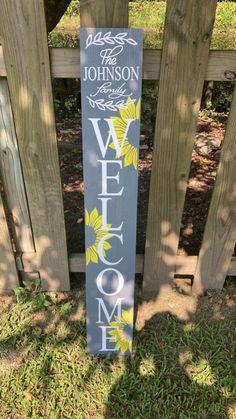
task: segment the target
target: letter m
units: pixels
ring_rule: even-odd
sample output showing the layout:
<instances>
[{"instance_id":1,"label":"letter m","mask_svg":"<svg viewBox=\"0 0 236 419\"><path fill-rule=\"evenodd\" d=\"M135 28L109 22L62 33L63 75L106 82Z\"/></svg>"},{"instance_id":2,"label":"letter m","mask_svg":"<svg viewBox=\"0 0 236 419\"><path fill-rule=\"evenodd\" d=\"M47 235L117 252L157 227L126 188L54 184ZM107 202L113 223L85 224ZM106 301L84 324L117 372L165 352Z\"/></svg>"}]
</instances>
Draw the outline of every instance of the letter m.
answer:
<instances>
[{"instance_id":1,"label":"letter m","mask_svg":"<svg viewBox=\"0 0 236 419\"><path fill-rule=\"evenodd\" d=\"M111 322L111 321L117 309L117 313L118 321L121 322L121 306L123 298L118 298L111 312L109 313L102 298L96 298L98 301L98 321L95 323L104 323L101 319L101 310L103 310L103 312L108 323Z\"/></svg>"}]
</instances>

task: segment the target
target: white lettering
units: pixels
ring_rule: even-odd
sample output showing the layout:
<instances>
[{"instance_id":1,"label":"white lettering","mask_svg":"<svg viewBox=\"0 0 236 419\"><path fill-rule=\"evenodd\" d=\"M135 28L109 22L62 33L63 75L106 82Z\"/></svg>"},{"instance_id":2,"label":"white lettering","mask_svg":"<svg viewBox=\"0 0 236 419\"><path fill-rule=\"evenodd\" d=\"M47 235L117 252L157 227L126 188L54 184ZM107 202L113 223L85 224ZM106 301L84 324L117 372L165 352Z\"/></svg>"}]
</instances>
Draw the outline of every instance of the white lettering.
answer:
<instances>
[{"instance_id":1,"label":"white lettering","mask_svg":"<svg viewBox=\"0 0 236 419\"><path fill-rule=\"evenodd\" d=\"M108 228L107 226L109 223L107 219L107 202L113 198L97 198L102 201L102 225L100 229L101 230L118 231L120 231L121 230L123 225L123 220L121 223L119 227L110 227Z\"/></svg>"},{"instance_id":2,"label":"white lettering","mask_svg":"<svg viewBox=\"0 0 236 419\"><path fill-rule=\"evenodd\" d=\"M119 172L114 176L108 176L107 173L107 165L110 164L118 164L121 169L122 167L122 161L120 160L98 160L98 162L100 162L102 166L102 192L98 195L102 195L107 196L107 195L114 196L121 196L123 192L124 188L124 187L118 192L110 192L110 194L107 190L107 180L110 179L116 180L117 184L119 184Z\"/></svg>"},{"instance_id":3,"label":"white lettering","mask_svg":"<svg viewBox=\"0 0 236 419\"><path fill-rule=\"evenodd\" d=\"M128 133L129 128L134 119L127 119L127 123L126 130L125 130L123 138L120 144L116 135L113 123L113 119L104 118L104 120L108 125L109 129L109 133L106 141L104 145L104 143L99 126L98 122L102 119L99 118L88 118L91 122L93 126L96 136L103 158L105 158L105 156L111 140L114 142L116 152L118 157L120 157L123 146Z\"/></svg>"},{"instance_id":4,"label":"white lettering","mask_svg":"<svg viewBox=\"0 0 236 419\"><path fill-rule=\"evenodd\" d=\"M108 348L107 347L107 342L110 338L111 337L107 336L107 329L117 329L117 327L107 326L100 326L98 327L102 329L102 349L101 347L100 351L107 351L111 352L112 351L116 351L116 349ZM116 341L113 342L116 343Z\"/></svg>"},{"instance_id":5,"label":"white lettering","mask_svg":"<svg viewBox=\"0 0 236 419\"><path fill-rule=\"evenodd\" d=\"M101 309L102 309L106 319L108 323L111 322L112 319L115 313L115 310L117 310L117 313L118 321L121 322L121 305L123 298L118 298L110 314L109 314L104 302L102 298L96 298L98 302L98 321L95 323L104 323L101 319Z\"/></svg>"},{"instance_id":6,"label":"white lettering","mask_svg":"<svg viewBox=\"0 0 236 419\"><path fill-rule=\"evenodd\" d=\"M105 235L107 236L102 237L100 241L99 240L98 249L98 254L100 259L104 264L109 265L116 265L120 263L123 259L123 257L121 257L118 261L114 262L109 262L103 255L103 251L104 243L108 237L109 238L110 238L110 234ZM112 237L117 237L120 241L123 246L123 234L119 235L115 234L112 234Z\"/></svg>"},{"instance_id":7,"label":"white lettering","mask_svg":"<svg viewBox=\"0 0 236 419\"><path fill-rule=\"evenodd\" d=\"M104 295L111 296L117 295L122 289L124 285L124 278L122 274L116 269L112 268L107 268L100 272L98 276L97 277L96 282L98 290ZM103 281L103 277L106 272L113 272L117 275L118 281L118 283L117 290L111 293L108 293L104 291L102 283Z\"/></svg>"}]
</instances>

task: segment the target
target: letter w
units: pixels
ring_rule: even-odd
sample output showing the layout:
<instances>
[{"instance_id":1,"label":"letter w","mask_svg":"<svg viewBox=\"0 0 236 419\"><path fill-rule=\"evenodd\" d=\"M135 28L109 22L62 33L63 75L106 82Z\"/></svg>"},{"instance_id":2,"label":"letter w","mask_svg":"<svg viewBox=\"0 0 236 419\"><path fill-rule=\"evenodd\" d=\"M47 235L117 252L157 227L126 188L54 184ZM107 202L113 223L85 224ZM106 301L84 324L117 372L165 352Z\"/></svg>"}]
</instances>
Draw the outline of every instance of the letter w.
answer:
<instances>
[{"instance_id":1,"label":"letter w","mask_svg":"<svg viewBox=\"0 0 236 419\"><path fill-rule=\"evenodd\" d=\"M112 118L108 119L104 118L104 121L106 121L109 127L109 133L106 141L104 145L104 143L99 126L98 122L102 119L98 118L89 118L93 126L103 158L105 158L105 156L111 140L114 142L115 150L116 148L117 157L120 157L122 150L130 125L134 120L135 119L126 119L127 123L126 130L125 130L123 138L120 144L119 143L114 127L113 120Z\"/></svg>"}]
</instances>

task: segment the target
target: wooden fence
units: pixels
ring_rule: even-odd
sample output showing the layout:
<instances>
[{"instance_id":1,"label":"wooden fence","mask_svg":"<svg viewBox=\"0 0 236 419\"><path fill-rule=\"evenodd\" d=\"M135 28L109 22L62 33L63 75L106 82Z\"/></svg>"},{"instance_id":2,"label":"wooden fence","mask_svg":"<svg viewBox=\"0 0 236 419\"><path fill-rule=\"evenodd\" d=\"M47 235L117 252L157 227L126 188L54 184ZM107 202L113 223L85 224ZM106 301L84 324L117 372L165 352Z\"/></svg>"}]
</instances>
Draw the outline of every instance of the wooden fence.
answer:
<instances>
[{"instance_id":1,"label":"wooden fence","mask_svg":"<svg viewBox=\"0 0 236 419\"><path fill-rule=\"evenodd\" d=\"M178 256L177 252L182 214L198 115L204 80L214 80L227 81L236 79L236 51L209 51L217 0L168 0L162 51L144 50L143 79L160 80L154 144L145 255L137 255L136 272L144 274L144 293L156 292L161 287L169 287L175 274L194 275L193 290L200 293L209 288L222 288L226 275L236 275L236 258L232 258L236 234L236 174L234 167L236 152L236 91L233 98L211 203L199 256ZM66 78L75 78L80 76L79 49L48 49L43 0L1 0L0 27L0 156L1 189L0 210L0 291L7 291L17 286L22 273L34 273L40 276L43 288L47 290L69 290L69 272L83 272L85 268L85 257L81 254L67 255L65 228L51 83L51 77ZM128 0L81 0L81 27L128 27Z\"/></svg>"}]
</instances>

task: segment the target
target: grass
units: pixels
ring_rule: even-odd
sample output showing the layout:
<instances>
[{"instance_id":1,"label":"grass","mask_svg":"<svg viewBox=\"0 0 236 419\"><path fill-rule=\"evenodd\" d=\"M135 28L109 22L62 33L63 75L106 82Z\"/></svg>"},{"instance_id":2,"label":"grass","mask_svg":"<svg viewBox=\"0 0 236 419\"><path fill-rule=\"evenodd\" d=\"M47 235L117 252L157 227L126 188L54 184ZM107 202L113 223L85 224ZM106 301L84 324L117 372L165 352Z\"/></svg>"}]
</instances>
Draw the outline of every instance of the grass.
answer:
<instances>
[{"instance_id":1,"label":"grass","mask_svg":"<svg viewBox=\"0 0 236 419\"><path fill-rule=\"evenodd\" d=\"M83 291L77 291L70 294L48 294L47 299L49 303L40 309L35 302L36 294L27 297L24 301L15 302L11 297L1 297L2 312L0 316L0 418L56 418L155 419L181 419L236 418L236 398L235 324L236 290L231 283L223 292L209 295L198 300L191 296L177 293L174 297L168 298L168 311L162 304L159 297L158 302L151 301L139 307L135 333L133 358L128 359L111 357L106 359L88 356L86 352L86 339ZM177 304L182 310L185 305L185 316L176 310ZM181 303L175 304L177 298Z\"/></svg>"},{"instance_id":2,"label":"grass","mask_svg":"<svg viewBox=\"0 0 236 419\"><path fill-rule=\"evenodd\" d=\"M129 19L129 23L130 27L143 28L145 32L144 43L145 48L162 48L164 23L166 7L166 2L143 1L141 2L130 2ZM211 45L211 49L236 49L236 4L232 2L222 2L217 5L216 18ZM78 46L79 38L78 39L80 23L77 7L74 6L77 13L76 14L64 15L57 27L49 36L49 42L50 46L73 47Z\"/></svg>"}]
</instances>

